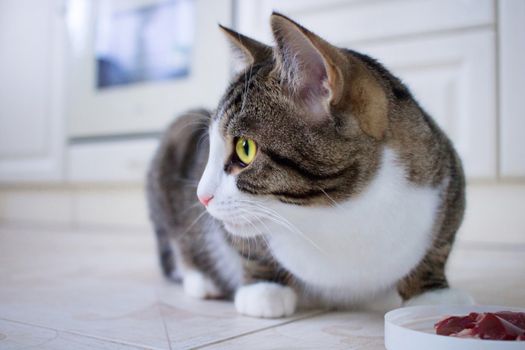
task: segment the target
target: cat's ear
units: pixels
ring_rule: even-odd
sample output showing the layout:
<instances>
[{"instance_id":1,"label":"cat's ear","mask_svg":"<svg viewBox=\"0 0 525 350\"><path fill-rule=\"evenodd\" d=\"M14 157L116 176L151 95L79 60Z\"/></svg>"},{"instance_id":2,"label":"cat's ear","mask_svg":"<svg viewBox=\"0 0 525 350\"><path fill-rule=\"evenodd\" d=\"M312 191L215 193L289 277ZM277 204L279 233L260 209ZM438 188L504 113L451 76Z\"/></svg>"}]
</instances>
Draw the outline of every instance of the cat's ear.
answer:
<instances>
[{"instance_id":1,"label":"cat's ear","mask_svg":"<svg viewBox=\"0 0 525 350\"><path fill-rule=\"evenodd\" d=\"M271 25L274 37L277 45L274 52L276 63L276 71L282 83L296 102L305 106L306 114L314 121L322 121L331 118L331 111L338 110L343 117L348 115L348 111L358 120L361 128L365 133L379 140L383 138L388 125L387 107L388 101L384 90L379 82L360 59L350 54L345 54L337 48L285 16L274 12L271 17ZM341 132L345 132L343 119Z\"/></svg>"},{"instance_id":2,"label":"cat's ear","mask_svg":"<svg viewBox=\"0 0 525 350\"><path fill-rule=\"evenodd\" d=\"M344 64L344 58L336 48L318 36L283 15L274 12L271 17L271 26L276 43L274 54L276 61L276 71L281 80L295 99L306 107L314 120L322 120L329 115L330 105L336 105L341 98L344 86L343 74L340 67Z\"/></svg>"},{"instance_id":3,"label":"cat's ear","mask_svg":"<svg viewBox=\"0 0 525 350\"><path fill-rule=\"evenodd\" d=\"M252 64L263 61L271 57L272 53L271 47L241 34L231 29L219 24L220 28L223 32L232 46L234 58L234 69L237 73L243 70L243 69Z\"/></svg>"}]
</instances>

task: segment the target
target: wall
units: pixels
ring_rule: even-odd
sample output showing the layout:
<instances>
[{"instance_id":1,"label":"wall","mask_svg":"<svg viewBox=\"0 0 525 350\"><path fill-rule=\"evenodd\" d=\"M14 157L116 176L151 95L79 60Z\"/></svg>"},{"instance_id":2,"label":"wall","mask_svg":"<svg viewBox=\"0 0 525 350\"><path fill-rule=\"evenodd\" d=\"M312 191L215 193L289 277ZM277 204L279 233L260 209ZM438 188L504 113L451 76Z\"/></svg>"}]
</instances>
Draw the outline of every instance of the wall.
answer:
<instances>
[{"instance_id":1,"label":"wall","mask_svg":"<svg viewBox=\"0 0 525 350\"><path fill-rule=\"evenodd\" d=\"M85 185L57 186L0 188L0 224L15 226L30 226L84 228L86 227L112 229L116 231L139 231L148 234L152 232L148 218L143 187L137 184L117 185ZM459 233L459 239L463 241L486 243L525 244L525 221L523 217L525 210L525 184L474 183L467 186L467 210L464 222Z\"/></svg>"},{"instance_id":2,"label":"wall","mask_svg":"<svg viewBox=\"0 0 525 350\"><path fill-rule=\"evenodd\" d=\"M470 175L468 190L468 209L460 235L461 240L525 244L525 182L524 129L521 102L525 80L520 58L525 56L525 2L509 0L450 1L422 0L417 2L420 15L414 17L414 2L406 0L368 2L331 0L319 5L318 1L264 1L237 1L238 27L261 40L267 40L268 13L276 6L338 42L368 50L406 76L423 102L452 136L467 162ZM0 152L0 211L0 224L9 225L65 226L79 228L87 226L150 232L142 186L142 181L162 123L157 121L154 130L142 130L138 139L117 133L108 135L74 132L68 137L61 93L53 83L51 90L41 86L37 88L50 92L51 108L38 116L40 122L52 128L38 128L39 136L48 143L36 160L15 153L7 154L4 147ZM36 23L53 29L40 34L56 49L50 52L53 69L47 77L48 83L60 81L63 72L56 68L63 56L56 45L62 41L61 26L57 24L60 7L54 7L59 1L45 0L54 6L41 8L49 18ZM379 16L385 16L381 26L374 27L367 24ZM0 105L0 121L9 122L10 115ZM18 146L24 135L12 138L8 146ZM3 89L0 97L10 99L10 91ZM42 71L42 62L35 57L32 62ZM11 1L2 3L14 5L30 3ZM352 30L339 30L341 25L352 26ZM426 15L433 14L434 20L424 20ZM121 131L129 131L121 120ZM40 163L48 167L39 172ZM442 53L449 50L452 56Z\"/></svg>"}]
</instances>

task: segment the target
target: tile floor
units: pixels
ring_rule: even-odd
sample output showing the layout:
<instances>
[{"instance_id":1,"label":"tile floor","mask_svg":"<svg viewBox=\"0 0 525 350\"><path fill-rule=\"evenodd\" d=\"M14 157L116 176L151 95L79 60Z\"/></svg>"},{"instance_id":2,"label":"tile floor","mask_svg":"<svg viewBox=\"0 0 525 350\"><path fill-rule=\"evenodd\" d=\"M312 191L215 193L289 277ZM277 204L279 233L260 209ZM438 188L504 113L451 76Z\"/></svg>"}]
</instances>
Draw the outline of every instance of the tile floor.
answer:
<instances>
[{"instance_id":1,"label":"tile floor","mask_svg":"<svg viewBox=\"0 0 525 350\"><path fill-rule=\"evenodd\" d=\"M185 296L177 285L166 282L159 274L152 235L147 233L104 232L100 230L82 231L0 228L0 349L181 349L194 348L219 349L383 349L383 322L381 314L361 312L334 312L318 311L304 312L287 319L271 320L248 318L237 315L231 303L223 301L198 301ZM479 303L519 306L525 307L525 245L493 244L471 242L458 245L451 258L449 269L450 280L454 286L469 290Z\"/></svg>"}]
</instances>

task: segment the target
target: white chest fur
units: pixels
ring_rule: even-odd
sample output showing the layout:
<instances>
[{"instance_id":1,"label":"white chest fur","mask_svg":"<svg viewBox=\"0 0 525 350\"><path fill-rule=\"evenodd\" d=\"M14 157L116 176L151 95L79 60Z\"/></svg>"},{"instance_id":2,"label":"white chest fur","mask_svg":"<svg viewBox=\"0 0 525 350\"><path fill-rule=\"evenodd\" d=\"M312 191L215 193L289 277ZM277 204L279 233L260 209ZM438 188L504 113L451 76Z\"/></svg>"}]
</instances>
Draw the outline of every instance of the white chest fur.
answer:
<instances>
[{"instance_id":1,"label":"white chest fur","mask_svg":"<svg viewBox=\"0 0 525 350\"><path fill-rule=\"evenodd\" d=\"M269 239L273 253L282 265L308 285L312 292L334 299L343 299L348 302L360 300L374 295L390 288L416 265L424 255L431 241L431 232L439 203L439 188L416 187L406 180L403 168L397 163L395 153L387 148L384 152L381 168L367 189L357 197L332 208L310 208L275 203L269 206L299 230L284 229L282 225L272 225Z\"/></svg>"}]
</instances>

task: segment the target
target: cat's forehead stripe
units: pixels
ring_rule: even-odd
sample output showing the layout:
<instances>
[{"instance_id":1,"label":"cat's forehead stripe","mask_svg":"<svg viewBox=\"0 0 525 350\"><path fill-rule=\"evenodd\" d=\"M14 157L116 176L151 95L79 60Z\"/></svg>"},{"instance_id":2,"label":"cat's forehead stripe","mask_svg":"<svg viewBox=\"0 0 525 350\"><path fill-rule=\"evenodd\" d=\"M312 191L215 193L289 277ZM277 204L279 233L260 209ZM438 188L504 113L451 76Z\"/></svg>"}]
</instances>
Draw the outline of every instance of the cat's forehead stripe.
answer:
<instances>
[{"instance_id":1,"label":"cat's forehead stripe","mask_svg":"<svg viewBox=\"0 0 525 350\"><path fill-rule=\"evenodd\" d=\"M226 92L221 100L219 104L219 108L217 112L213 117L214 120L221 119L225 112L225 108L229 105L232 100L232 95L238 93L239 93L238 85L238 81L233 81L228 87Z\"/></svg>"},{"instance_id":2,"label":"cat's forehead stripe","mask_svg":"<svg viewBox=\"0 0 525 350\"><path fill-rule=\"evenodd\" d=\"M246 97L255 84L255 81L264 65L257 64L249 67L242 73L238 75L236 80L231 84L229 89L222 100L219 110L216 116L217 119L226 119L221 121L223 131L227 131L231 122L237 114L242 108Z\"/></svg>"}]
</instances>

